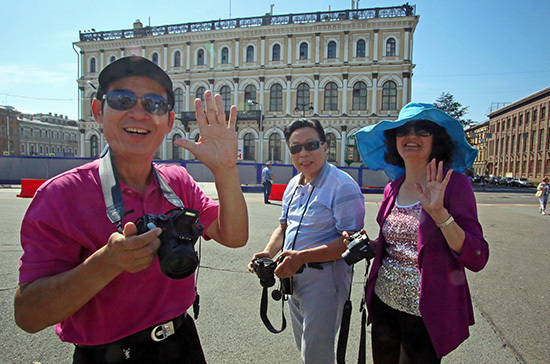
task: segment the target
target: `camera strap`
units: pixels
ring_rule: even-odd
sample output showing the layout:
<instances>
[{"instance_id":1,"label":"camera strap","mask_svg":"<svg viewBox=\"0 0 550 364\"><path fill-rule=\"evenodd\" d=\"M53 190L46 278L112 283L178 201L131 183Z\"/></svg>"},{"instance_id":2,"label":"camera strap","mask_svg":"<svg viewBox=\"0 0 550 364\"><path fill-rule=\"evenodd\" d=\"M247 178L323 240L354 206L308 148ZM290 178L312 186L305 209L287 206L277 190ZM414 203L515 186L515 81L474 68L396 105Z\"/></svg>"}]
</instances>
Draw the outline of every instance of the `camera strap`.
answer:
<instances>
[{"instance_id":1,"label":"camera strap","mask_svg":"<svg viewBox=\"0 0 550 364\"><path fill-rule=\"evenodd\" d=\"M268 287L263 287L260 308L260 316L264 324L269 331L275 334L279 333L285 330L287 324L286 319L284 315L284 301L285 301L284 297L281 297L281 302L282 322L280 330L275 329L271 323L267 316L268 298Z\"/></svg>"},{"instance_id":2,"label":"camera strap","mask_svg":"<svg viewBox=\"0 0 550 364\"><path fill-rule=\"evenodd\" d=\"M111 222L117 225L118 232L122 233L122 227L121 222L126 213L120 185L116 172L113 166L112 156L108 147L107 147L102 154L100 161L99 170L100 179L104 198L106 206L106 213ZM165 198L173 205L183 210L184 206L181 200L159 173L153 164L152 166L153 173Z\"/></svg>"}]
</instances>

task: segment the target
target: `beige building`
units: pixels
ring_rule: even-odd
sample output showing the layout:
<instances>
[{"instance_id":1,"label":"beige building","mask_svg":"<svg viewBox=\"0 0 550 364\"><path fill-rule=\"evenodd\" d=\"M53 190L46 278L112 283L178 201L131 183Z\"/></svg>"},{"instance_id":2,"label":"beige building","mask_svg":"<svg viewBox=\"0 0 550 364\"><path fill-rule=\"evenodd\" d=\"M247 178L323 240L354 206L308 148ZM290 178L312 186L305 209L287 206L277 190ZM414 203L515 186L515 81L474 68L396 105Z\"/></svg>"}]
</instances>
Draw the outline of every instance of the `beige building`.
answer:
<instances>
[{"instance_id":1,"label":"beige building","mask_svg":"<svg viewBox=\"0 0 550 364\"><path fill-rule=\"evenodd\" d=\"M0 150L3 155L18 155L19 153L18 118L21 113L11 106L0 106Z\"/></svg>"},{"instance_id":2,"label":"beige building","mask_svg":"<svg viewBox=\"0 0 550 364\"><path fill-rule=\"evenodd\" d=\"M318 118L325 128L329 145L329 160L337 165L344 165L348 137L361 128L384 119L397 118L398 112L411 98L411 80L413 68L413 35L419 19L413 6L406 5L387 8L360 9L280 15L268 14L256 17L158 26L145 26L137 20L132 29L80 32L80 41L74 43L80 50L80 64L78 84L80 95L81 157L96 157L105 144L100 125L93 121L89 105L96 92L88 83L97 84L98 73L108 64L119 58L135 54L148 58L167 71L174 83L176 124L155 156L161 159L194 159L187 151L172 146L176 138L198 139L198 131L192 103L208 89L222 96L227 111L233 103L239 108L238 131L240 154L242 161L261 162L269 160L289 164L291 159L284 145L283 128L297 117ZM353 159L360 164L357 153Z\"/></svg>"},{"instance_id":3,"label":"beige building","mask_svg":"<svg viewBox=\"0 0 550 364\"><path fill-rule=\"evenodd\" d=\"M489 133L489 121L472 126L466 130L466 137L470 145L474 147L479 151L477 156L471 168L474 174L480 175L484 176L489 174L488 171L487 161L488 159L488 145L487 140Z\"/></svg>"},{"instance_id":4,"label":"beige building","mask_svg":"<svg viewBox=\"0 0 550 364\"><path fill-rule=\"evenodd\" d=\"M488 147L487 169L489 173L499 176L526 177L535 182L540 181L545 176L550 176L550 118L548 114L550 105L550 88L546 88L489 114L489 136L486 140Z\"/></svg>"}]
</instances>

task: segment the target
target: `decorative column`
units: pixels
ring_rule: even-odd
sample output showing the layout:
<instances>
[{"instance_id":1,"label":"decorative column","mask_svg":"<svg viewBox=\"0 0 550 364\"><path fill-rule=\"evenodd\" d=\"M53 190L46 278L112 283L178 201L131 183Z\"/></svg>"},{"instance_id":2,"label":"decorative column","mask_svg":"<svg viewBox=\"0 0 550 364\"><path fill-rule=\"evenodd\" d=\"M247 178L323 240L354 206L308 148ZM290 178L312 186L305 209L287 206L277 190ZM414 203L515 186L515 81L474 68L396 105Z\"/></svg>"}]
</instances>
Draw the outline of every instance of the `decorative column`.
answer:
<instances>
[{"instance_id":1,"label":"decorative column","mask_svg":"<svg viewBox=\"0 0 550 364\"><path fill-rule=\"evenodd\" d=\"M164 65L163 69L166 70L168 70L168 44L163 44L164 50L164 57L163 55L164 61Z\"/></svg>"},{"instance_id":2,"label":"decorative column","mask_svg":"<svg viewBox=\"0 0 550 364\"><path fill-rule=\"evenodd\" d=\"M344 55L344 63L348 63L349 55L349 31L345 31L344 34L345 34L344 47L344 51L343 49Z\"/></svg>"},{"instance_id":3,"label":"decorative column","mask_svg":"<svg viewBox=\"0 0 550 364\"><path fill-rule=\"evenodd\" d=\"M378 62L378 52L379 44L378 46L379 36L379 31L380 30L376 29L374 31L374 36L373 53L374 51L373 58L373 62Z\"/></svg>"},{"instance_id":4,"label":"decorative column","mask_svg":"<svg viewBox=\"0 0 550 364\"><path fill-rule=\"evenodd\" d=\"M191 42L187 42L186 45L186 70L189 71L191 67Z\"/></svg>"},{"instance_id":5,"label":"decorative column","mask_svg":"<svg viewBox=\"0 0 550 364\"><path fill-rule=\"evenodd\" d=\"M289 115L291 114L291 84L292 76L286 76L287 84L287 88L286 86L287 91L286 100L286 114Z\"/></svg>"},{"instance_id":6,"label":"decorative column","mask_svg":"<svg viewBox=\"0 0 550 364\"><path fill-rule=\"evenodd\" d=\"M345 73L341 76L343 76L343 88L342 93L343 91L342 100L342 113L347 115L348 113L348 108L347 104L348 98L348 75L349 74Z\"/></svg>"},{"instance_id":7,"label":"decorative column","mask_svg":"<svg viewBox=\"0 0 550 364\"><path fill-rule=\"evenodd\" d=\"M346 145L347 131L347 126L343 125L342 127L341 125L341 136L340 155L340 166L344 166L345 164Z\"/></svg>"},{"instance_id":8,"label":"decorative column","mask_svg":"<svg viewBox=\"0 0 550 364\"><path fill-rule=\"evenodd\" d=\"M404 72L403 75L403 82L402 101L402 107L407 104L410 100L409 92L410 86L409 88L410 73L406 72Z\"/></svg>"},{"instance_id":9,"label":"decorative column","mask_svg":"<svg viewBox=\"0 0 550 364\"><path fill-rule=\"evenodd\" d=\"M261 48L260 53L261 51L260 60L260 66L263 67L265 66L265 41L266 37L265 36L261 36Z\"/></svg>"},{"instance_id":10,"label":"decorative column","mask_svg":"<svg viewBox=\"0 0 550 364\"><path fill-rule=\"evenodd\" d=\"M236 77L233 79L234 85L234 99L233 104L238 106L239 104L239 79L240 78ZM245 102L246 104L246 99ZM227 109L226 111L228 111Z\"/></svg>"},{"instance_id":11,"label":"decorative column","mask_svg":"<svg viewBox=\"0 0 550 364\"><path fill-rule=\"evenodd\" d=\"M315 63L318 64L319 64L320 60L320 33L316 33L316 37L315 52Z\"/></svg>"},{"instance_id":12,"label":"decorative column","mask_svg":"<svg viewBox=\"0 0 550 364\"><path fill-rule=\"evenodd\" d=\"M313 104L314 108L314 115L318 115L319 113L319 74L315 74L314 77L314 100Z\"/></svg>"},{"instance_id":13,"label":"decorative column","mask_svg":"<svg viewBox=\"0 0 550 364\"><path fill-rule=\"evenodd\" d=\"M373 81L372 100L372 107L373 113L378 115L377 94L378 91L377 82L378 73L373 73L372 75Z\"/></svg>"},{"instance_id":14,"label":"decorative column","mask_svg":"<svg viewBox=\"0 0 550 364\"><path fill-rule=\"evenodd\" d=\"M210 43L210 69L213 69L215 66L215 53L214 49L215 45L214 44L214 40L211 40Z\"/></svg>"},{"instance_id":15,"label":"decorative column","mask_svg":"<svg viewBox=\"0 0 550 364\"><path fill-rule=\"evenodd\" d=\"M240 46L240 42L239 38L236 38L235 41L234 57L235 61L234 65L237 70L239 68L239 64Z\"/></svg>"},{"instance_id":16,"label":"decorative column","mask_svg":"<svg viewBox=\"0 0 550 364\"><path fill-rule=\"evenodd\" d=\"M287 64L290 65L292 64L292 36L290 33L287 37Z\"/></svg>"},{"instance_id":17,"label":"decorative column","mask_svg":"<svg viewBox=\"0 0 550 364\"><path fill-rule=\"evenodd\" d=\"M410 50L411 42L411 37L410 37L412 30L412 28L405 28L405 35L404 54L404 60L411 60Z\"/></svg>"}]
</instances>

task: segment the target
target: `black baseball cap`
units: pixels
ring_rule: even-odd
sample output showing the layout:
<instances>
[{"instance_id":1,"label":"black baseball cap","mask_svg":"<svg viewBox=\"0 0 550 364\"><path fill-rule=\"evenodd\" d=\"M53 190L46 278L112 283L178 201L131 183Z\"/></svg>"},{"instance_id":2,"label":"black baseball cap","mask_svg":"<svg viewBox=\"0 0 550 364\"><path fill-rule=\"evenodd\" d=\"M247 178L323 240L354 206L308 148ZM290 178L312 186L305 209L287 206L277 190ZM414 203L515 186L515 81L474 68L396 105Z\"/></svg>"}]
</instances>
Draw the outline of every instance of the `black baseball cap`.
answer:
<instances>
[{"instance_id":1,"label":"black baseball cap","mask_svg":"<svg viewBox=\"0 0 550 364\"><path fill-rule=\"evenodd\" d=\"M130 56L121 58L111 63L102 70L98 78L99 86L96 98L102 100L110 84L115 81L128 77L135 76L144 76L152 79L156 81L166 90L170 109L172 109L174 105L174 96L173 85L171 80L167 73L154 63L144 57L136 56Z\"/></svg>"}]
</instances>

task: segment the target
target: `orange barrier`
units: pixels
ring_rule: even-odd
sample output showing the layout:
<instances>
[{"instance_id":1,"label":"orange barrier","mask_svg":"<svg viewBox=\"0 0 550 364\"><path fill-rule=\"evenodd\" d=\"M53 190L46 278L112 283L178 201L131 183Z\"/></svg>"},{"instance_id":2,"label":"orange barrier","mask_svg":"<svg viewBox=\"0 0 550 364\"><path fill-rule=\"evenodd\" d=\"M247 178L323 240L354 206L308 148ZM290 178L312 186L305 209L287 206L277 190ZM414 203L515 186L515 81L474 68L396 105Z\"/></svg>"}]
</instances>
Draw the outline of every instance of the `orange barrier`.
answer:
<instances>
[{"instance_id":1,"label":"orange barrier","mask_svg":"<svg viewBox=\"0 0 550 364\"><path fill-rule=\"evenodd\" d=\"M33 197L36 191L46 180L47 179L21 179L21 193L16 196L19 197Z\"/></svg>"},{"instance_id":2,"label":"orange barrier","mask_svg":"<svg viewBox=\"0 0 550 364\"><path fill-rule=\"evenodd\" d=\"M282 201L284 192L287 186L286 184L273 184L272 187L269 199L272 200Z\"/></svg>"}]
</instances>

